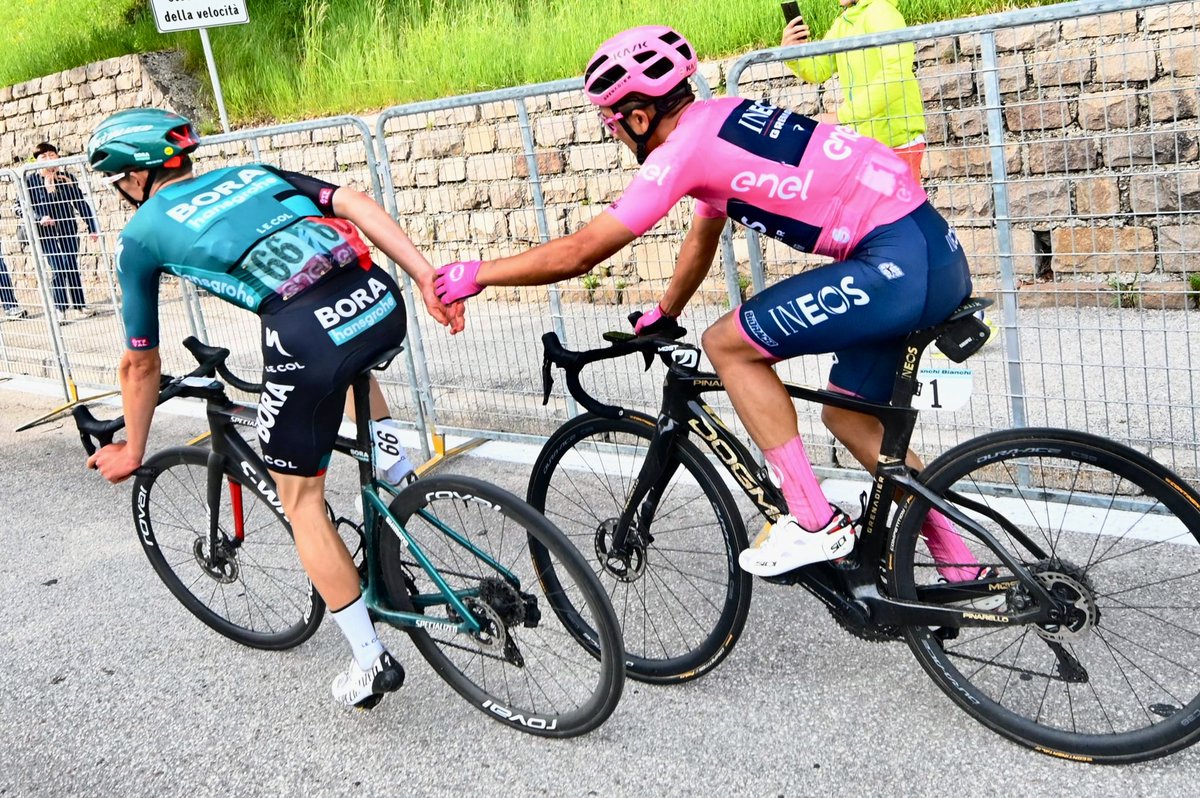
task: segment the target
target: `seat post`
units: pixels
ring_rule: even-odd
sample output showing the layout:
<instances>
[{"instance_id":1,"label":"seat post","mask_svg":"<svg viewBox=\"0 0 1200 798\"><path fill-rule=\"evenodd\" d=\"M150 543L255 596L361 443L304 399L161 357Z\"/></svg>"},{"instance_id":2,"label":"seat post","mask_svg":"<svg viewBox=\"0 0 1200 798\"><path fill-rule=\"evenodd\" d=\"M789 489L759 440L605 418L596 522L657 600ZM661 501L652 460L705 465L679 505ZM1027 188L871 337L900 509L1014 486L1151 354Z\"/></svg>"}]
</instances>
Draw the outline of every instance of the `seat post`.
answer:
<instances>
[{"instance_id":1,"label":"seat post","mask_svg":"<svg viewBox=\"0 0 1200 798\"><path fill-rule=\"evenodd\" d=\"M366 461L359 460L360 480L364 485L374 477L374 464L373 443L370 431L371 414L370 409L370 391L369 387L370 375L369 371L364 371L355 378L351 386L356 427L356 441L363 451L369 453Z\"/></svg>"}]
</instances>

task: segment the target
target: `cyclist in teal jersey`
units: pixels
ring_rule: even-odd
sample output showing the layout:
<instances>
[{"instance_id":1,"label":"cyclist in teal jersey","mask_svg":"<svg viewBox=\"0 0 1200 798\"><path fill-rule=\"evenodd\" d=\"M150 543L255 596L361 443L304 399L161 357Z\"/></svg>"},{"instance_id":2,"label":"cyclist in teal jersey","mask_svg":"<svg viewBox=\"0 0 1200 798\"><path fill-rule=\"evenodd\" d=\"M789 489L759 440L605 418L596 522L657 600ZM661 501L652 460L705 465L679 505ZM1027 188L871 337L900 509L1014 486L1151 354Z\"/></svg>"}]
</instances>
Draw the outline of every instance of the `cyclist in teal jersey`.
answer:
<instances>
[{"instance_id":1,"label":"cyclist in teal jersey","mask_svg":"<svg viewBox=\"0 0 1200 798\"><path fill-rule=\"evenodd\" d=\"M127 346L118 369L128 440L104 447L87 461L111 482L123 481L141 465L158 394L161 364L158 352L158 284L163 273L177 275L262 317L263 393L259 405L257 431L264 459L270 468L304 568L351 645L354 659L332 684L334 698L347 705L368 707L403 683L403 669L380 644L361 594L358 570L325 513L324 477L351 380L403 340L406 327L402 297L387 272L373 263L359 230L413 279L431 316L454 333L464 328L461 309L446 309L433 292L434 270L392 218L374 201L354 189L260 164L226 168L194 176L189 155L200 142L189 120L161 109L134 109L117 113L98 125L87 146L89 162L137 210L121 235L116 254ZM387 408L378 385L372 380L372 417L386 418Z\"/></svg>"}]
</instances>

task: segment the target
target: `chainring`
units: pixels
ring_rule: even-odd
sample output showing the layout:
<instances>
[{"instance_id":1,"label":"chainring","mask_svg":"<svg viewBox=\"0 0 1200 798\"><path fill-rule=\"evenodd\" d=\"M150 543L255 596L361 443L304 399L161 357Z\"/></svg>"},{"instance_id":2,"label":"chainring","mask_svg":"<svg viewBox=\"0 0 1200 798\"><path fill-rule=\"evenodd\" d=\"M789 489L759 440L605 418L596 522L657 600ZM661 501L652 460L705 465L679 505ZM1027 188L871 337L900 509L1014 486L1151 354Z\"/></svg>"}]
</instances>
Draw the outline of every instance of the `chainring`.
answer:
<instances>
[{"instance_id":1,"label":"chainring","mask_svg":"<svg viewBox=\"0 0 1200 798\"><path fill-rule=\"evenodd\" d=\"M837 610L831 606L827 606L829 613L840 627L854 636L867 642L896 642L902 640L902 632L899 626L865 626L848 615L850 614Z\"/></svg>"}]
</instances>

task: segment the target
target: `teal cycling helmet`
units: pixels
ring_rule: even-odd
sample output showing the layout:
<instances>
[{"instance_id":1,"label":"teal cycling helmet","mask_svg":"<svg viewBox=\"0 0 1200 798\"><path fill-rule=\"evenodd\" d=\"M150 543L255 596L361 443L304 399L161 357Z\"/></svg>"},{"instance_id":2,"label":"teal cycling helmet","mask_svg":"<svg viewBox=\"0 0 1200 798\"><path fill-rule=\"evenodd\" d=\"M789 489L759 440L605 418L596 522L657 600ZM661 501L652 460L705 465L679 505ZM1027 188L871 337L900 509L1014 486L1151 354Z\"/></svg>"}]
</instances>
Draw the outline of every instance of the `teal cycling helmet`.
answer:
<instances>
[{"instance_id":1,"label":"teal cycling helmet","mask_svg":"<svg viewBox=\"0 0 1200 798\"><path fill-rule=\"evenodd\" d=\"M181 164L181 156L195 150L199 143L199 137L190 120L172 112L154 108L124 110L111 115L97 126L87 144L88 163L94 170L110 174L136 169L173 168Z\"/></svg>"}]
</instances>

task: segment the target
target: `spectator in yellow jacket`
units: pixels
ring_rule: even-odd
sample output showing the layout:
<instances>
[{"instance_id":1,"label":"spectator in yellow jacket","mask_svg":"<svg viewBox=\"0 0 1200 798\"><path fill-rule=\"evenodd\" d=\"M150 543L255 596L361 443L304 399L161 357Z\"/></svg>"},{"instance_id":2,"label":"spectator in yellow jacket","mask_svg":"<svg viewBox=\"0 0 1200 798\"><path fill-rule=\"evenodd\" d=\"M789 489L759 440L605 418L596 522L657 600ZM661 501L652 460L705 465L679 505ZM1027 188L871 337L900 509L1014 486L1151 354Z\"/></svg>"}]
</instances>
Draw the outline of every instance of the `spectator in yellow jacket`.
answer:
<instances>
[{"instance_id":1,"label":"spectator in yellow jacket","mask_svg":"<svg viewBox=\"0 0 1200 798\"><path fill-rule=\"evenodd\" d=\"M836 113L837 121L890 146L909 163L915 177L920 180L920 166L925 148L924 132L926 128L920 90L914 75L915 48L912 42L799 59L788 64L803 81L820 84L836 73L840 78L844 98ZM845 10L836 18L825 37L829 40L900 29L907 25L893 0L837 0ZM781 46L797 45L809 41L809 30L802 18L795 18L784 28Z\"/></svg>"}]
</instances>

